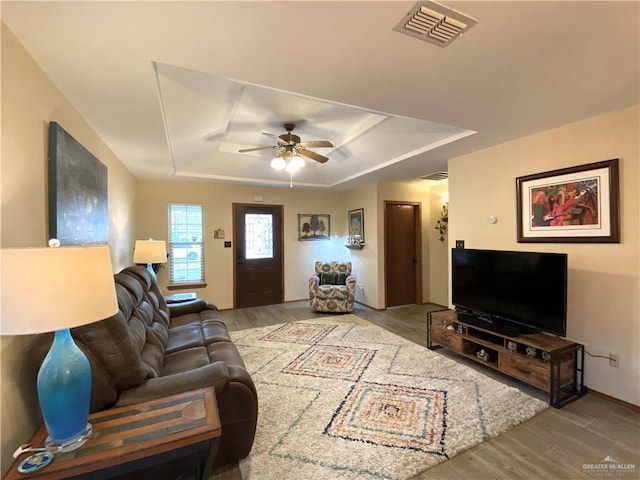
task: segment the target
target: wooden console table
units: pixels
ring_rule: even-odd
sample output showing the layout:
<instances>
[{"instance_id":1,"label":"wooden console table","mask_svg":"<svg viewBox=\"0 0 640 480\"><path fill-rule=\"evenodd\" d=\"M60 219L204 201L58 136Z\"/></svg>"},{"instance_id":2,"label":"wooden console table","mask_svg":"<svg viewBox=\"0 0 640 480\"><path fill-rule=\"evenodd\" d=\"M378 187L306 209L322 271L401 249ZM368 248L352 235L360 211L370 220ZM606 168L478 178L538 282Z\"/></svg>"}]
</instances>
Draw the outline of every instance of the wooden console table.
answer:
<instances>
[{"instance_id":1,"label":"wooden console table","mask_svg":"<svg viewBox=\"0 0 640 480\"><path fill-rule=\"evenodd\" d=\"M5 476L4 480L29 479L106 479L143 469L147 467L196 453L202 453L204 460L199 467L201 479L208 479L221 431L214 388L206 388L165 397L142 403L110 409L90 415L89 420L93 429L92 437L80 448L72 452L56 453L53 462L42 469L28 474L20 474L17 469L18 464L33 452L23 453L12 465ZM41 426L28 443L33 447L42 447L47 434L45 428Z\"/></svg>"},{"instance_id":2,"label":"wooden console table","mask_svg":"<svg viewBox=\"0 0 640 480\"><path fill-rule=\"evenodd\" d=\"M547 392L550 405L559 408L585 394L583 382L584 349L583 345L547 334L531 334L512 337L469 324L459 319L457 313L451 309L427 313L427 348L432 349L444 347L486 366Z\"/></svg>"}]
</instances>

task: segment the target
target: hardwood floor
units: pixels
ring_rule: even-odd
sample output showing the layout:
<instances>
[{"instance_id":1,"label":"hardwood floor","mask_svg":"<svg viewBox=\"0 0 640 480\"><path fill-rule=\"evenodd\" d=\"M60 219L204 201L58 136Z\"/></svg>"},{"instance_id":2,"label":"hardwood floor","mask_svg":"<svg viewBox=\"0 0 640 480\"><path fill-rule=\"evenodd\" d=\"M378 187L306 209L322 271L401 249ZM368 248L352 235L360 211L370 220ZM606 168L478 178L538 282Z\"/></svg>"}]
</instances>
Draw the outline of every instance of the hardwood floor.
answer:
<instances>
[{"instance_id":1,"label":"hardwood floor","mask_svg":"<svg viewBox=\"0 0 640 480\"><path fill-rule=\"evenodd\" d=\"M416 476L411 480L474 480L487 479L506 480L535 479L560 480L613 478L617 480L640 479L640 414L624 407L595 396L588 394L561 409L550 408L526 422L497 437L476 446ZM397 307L383 311L376 311L357 304L354 314L418 344L426 347L426 312L443 308L433 304ZM263 307L222 311L221 316L231 331L328 316L324 314L311 312L307 300ZM546 401L544 393L446 351L438 350L443 354L451 357ZM232 464L214 471L210 480L242 480L238 467ZM602 471L608 464L602 462L608 456L619 469Z\"/></svg>"}]
</instances>

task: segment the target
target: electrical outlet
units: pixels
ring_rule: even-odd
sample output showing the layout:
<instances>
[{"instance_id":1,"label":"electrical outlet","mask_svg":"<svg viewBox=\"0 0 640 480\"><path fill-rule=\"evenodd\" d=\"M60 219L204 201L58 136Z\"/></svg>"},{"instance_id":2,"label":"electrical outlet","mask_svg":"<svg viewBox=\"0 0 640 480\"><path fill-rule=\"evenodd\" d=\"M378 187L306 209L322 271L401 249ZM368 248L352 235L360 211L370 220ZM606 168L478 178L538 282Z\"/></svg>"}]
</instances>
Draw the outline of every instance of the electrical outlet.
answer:
<instances>
[{"instance_id":1,"label":"electrical outlet","mask_svg":"<svg viewBox=\"0 0 640 480\"><path fill-rule=\"evenodd\" d=\"M618 368L620 367L619 362L619 355L611 353L609 355L609 364L611 367Z\"/></svg>"}]
</instances>

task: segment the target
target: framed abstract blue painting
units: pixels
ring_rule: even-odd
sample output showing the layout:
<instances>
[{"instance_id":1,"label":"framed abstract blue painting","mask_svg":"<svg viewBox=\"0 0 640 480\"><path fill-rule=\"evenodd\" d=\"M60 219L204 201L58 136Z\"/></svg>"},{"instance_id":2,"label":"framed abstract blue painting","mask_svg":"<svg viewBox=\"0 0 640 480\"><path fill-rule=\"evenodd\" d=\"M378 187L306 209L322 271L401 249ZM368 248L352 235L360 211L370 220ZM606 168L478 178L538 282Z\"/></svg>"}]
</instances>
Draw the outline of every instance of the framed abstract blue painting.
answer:
<instances>
[{"instance_id":1,"label":"framed abstract blue painting","mask_svg":"<svg viewBox=\"0 0 640 480\"><path fill-rule=\"evenodd\" d=\"M56 122L49 122L49 174L48 178L49 216L49 238L57 238L62 245L100 244L109 243L108 189L108 176L107 167L77 141Z\"/></svg>"}]
</instances>

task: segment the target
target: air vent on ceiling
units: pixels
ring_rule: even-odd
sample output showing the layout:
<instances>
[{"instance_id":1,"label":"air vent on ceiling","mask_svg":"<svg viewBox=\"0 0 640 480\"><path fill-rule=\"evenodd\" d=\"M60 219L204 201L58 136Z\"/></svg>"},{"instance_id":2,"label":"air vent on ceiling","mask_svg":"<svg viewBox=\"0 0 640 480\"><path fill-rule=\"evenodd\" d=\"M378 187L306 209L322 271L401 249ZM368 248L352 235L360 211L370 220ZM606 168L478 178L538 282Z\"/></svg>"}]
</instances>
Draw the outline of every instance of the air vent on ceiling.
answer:
<instances>
[{"instance_id":1,"label":"air vent on ceiling","mask_svg":"<svg viewBox=\"0 0 640 480\"><path fill-rule=\"evenodd\" d=\"M469 16L433 1L419 1L396 26L394 30L433 44L444 47L449 45L479 21Z\"/></svg>"},{"instance_id":2,"label":"air vent on ceiling","mask_svg":"<svg viewBox=\"0 0 640 480\"><path fill-rule=\"evenodd\" d=\"M428 180L443 180L448 179L448 172L446 171L438 171L422 176L418 177L421 179Z\"/></svg>"},{"instance_id":3,"label":"air vent on ceiling","mask_svg":"<svg viewBox=\"0 0 640 480\"><path fill-rule=\"evenodd\" d=\"M441 171L430 173L426 175L422 175L420 178L423 180L445 180L450 177L449 176L449 172L443 171L445 170L439 170Z\"/></svg>"}]
</instances>

